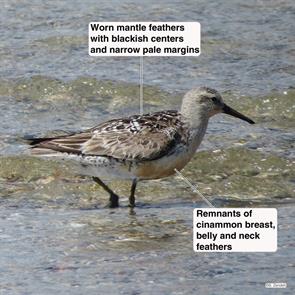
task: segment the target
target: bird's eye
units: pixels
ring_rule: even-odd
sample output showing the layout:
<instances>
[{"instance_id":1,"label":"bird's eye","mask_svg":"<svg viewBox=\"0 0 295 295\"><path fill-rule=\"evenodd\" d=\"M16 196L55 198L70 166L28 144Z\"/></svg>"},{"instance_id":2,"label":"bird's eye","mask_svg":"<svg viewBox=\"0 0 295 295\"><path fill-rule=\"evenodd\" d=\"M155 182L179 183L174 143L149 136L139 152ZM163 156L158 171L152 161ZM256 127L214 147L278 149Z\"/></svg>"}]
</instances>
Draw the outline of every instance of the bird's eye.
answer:
<instances>
[{"instance_id":1,"label":"bird's eye","mask_svg":"<svg viewBox=\"0 0 295 295\"><path fill-rule=\"evenodd\" d=\"M217 103L218 101L217 97L213 97L211 98L214 103Z\"/></svg>"}]
</instances>

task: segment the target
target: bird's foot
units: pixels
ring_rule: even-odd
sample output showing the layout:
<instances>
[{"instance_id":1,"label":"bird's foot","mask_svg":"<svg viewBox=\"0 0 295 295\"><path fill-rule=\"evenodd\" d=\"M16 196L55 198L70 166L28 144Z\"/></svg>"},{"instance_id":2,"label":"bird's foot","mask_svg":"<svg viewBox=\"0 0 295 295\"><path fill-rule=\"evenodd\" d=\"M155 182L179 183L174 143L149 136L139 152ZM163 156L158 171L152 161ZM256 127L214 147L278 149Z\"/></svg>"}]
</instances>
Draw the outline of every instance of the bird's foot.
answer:
<instances>
[{"instance_id":1,"label":"bird's foot","mask_svg":"<svg viewBox=\"0 0 295 295\"><path fill-rule=\"evenodd\" d=\"M135 206L135 197L134 196L130 196L129 199L129 205L127 205L131 208L134 208Z\"/></svg>"},{"instance_id":2,"label":"bird's foot","mask_svg":"<svg viewBox=\"0 0 295 295\"><path fill-rule=\"evenodd\" d=\"M131 216L136 215L136 213L134 209L134 207L130 207L129 210L129 215L133 215Z\"/></svg>"},{"instance_id":3,"label":"bird's foot","mask_svg":"<svg viewBox=\"0 0 295 295\"><path fill-rule=\"evenodd\" d=\"M119 207L119 196L113 193L111 194L110 195L109 204L106 206L109 208L115 208Z\"/></svg>"}]
</instances>

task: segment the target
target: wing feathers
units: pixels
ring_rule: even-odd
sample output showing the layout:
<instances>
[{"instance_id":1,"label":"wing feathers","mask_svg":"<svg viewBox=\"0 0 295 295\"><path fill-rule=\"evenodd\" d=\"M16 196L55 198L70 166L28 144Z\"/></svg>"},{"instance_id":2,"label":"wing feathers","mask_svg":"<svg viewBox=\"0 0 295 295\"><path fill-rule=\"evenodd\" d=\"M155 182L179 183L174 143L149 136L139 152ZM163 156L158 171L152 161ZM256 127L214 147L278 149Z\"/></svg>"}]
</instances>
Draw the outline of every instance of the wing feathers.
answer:
<instances>
[{"instance_id":1,"label":"wing feathers","mask_svg":"<svg viewBox=\"0 0 295 295\"><path fill-rule=\"evenodd\" d=\"M160 157L169 152L175 147L177 143L187 141L188 135L188 130L181 119L181 115L175 111L161 112L139 116L132 116L128 118L113 120L106 122L84 132L71 135L63 136L57 138L43 139L37 139L32 144L34 149L49 149L55 151L88 155L107 156L119 159L134 160L151 160Z\"/></svg>"}]
</instances>

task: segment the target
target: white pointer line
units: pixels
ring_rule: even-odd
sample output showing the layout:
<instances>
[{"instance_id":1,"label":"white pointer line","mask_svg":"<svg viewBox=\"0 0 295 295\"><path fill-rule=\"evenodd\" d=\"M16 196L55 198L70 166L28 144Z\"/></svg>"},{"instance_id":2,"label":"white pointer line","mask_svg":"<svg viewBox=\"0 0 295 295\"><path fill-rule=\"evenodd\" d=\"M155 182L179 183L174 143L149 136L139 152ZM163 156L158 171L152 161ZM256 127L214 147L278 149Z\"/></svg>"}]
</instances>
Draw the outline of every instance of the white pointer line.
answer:
<instances>
[{"instance_id":1,"label":"white pointer line","mask_svg":"<svg viewBox=\"0 0 295 295\"><path fill-rule=\"evenodd\" d=\"M140 97L139 95L140 101L140 113L142 116L143 112L143 56L140 56L140 72L139 74L140 78L139 76L140 92Z\"/></svg>"},{"instance_id":2,"label":"white pointer line","mask_svg":"<svg viewBox=\"0 0 295 295\"><path fill-rule=\"evenodd\" d=\"M191 188L193 192L198 194L209 207L214 208L214 207L210 201L198 190L196 186L191 183L184 175L183 177L183 174L175 168L176 169L174 169L178 176Z\"/></svg>"}]
</instances>

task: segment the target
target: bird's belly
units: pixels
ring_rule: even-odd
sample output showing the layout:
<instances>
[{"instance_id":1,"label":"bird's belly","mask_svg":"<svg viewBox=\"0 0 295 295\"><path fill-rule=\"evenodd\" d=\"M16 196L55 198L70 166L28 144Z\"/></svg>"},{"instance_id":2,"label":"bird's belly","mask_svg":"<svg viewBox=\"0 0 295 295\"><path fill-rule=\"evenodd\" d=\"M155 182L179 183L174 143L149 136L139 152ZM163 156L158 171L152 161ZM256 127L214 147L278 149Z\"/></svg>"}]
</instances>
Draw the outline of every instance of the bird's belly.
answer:
<instances>
[{"instance_id":1,"label":"bird's belly","mask_svg":"<svg viewBox=\"0 0 295 295\"><path fill-rule=\"evenodd\" d=\"M192 156L192 154L182 153L177 155L172 155L155 160L138 162L130 161L121 161L111 160L103 158L102 159L96 158L96 160L90 162L86 161L78 166L80 166L79 172L82 174L87 175L100 177L104 177L110 179L132 179L136 178L141 179L158 179L166 177L175 174L175 169L180 170L189 162Z\"/></svg>"},{"instance_id":2,"label":"bird's belly","mask_svg":"<svg viewBox=\"0 0 295 295\"><path fill-rule=\"evenodd\" d=\"M194 153L192 152L186 152L184 151L177 154L173 154L156 160L148 161L143 162L139 163L137 168L134 172L139 179L157 179L167 177L171 175L175 174L175 169L180 170L184 168L186 164L190 161Z\"/></svg>"},{"instance_id":3,"label":"bird's belly","mask_svg":"<svg viewBox=\"0 0 295 295\"><path fill-rule=\"evenodd\" d=\"M76 171L81 174L91 176L95 176L110 179L135 179L133 178L142 179L160 179L175 174L175 169L180 170L188 163L194 154L195 149L181 149L176 152L167 156L164 156L156 160L144 161L139 161L118 160L111 158L100 156L60 155L56 159L70 161L76 167Z\"/></svg>"},{"instance_id":4,"label":"bird's belly","mask_svg":"<svg viewBox=\"0 0 295 295\"><path fill-rule=\"evenodd\" d=\"M100 156L73 156L65 160L70 160L71 162L76 168L75 170L79 173L83 175L93 176L100 177L112 180L113 179L133 179L136 177L131 171L130 166L131 168L131 163L126 161L121 161L114 159L106 157Z\"/></svg>"}]
</instances>

